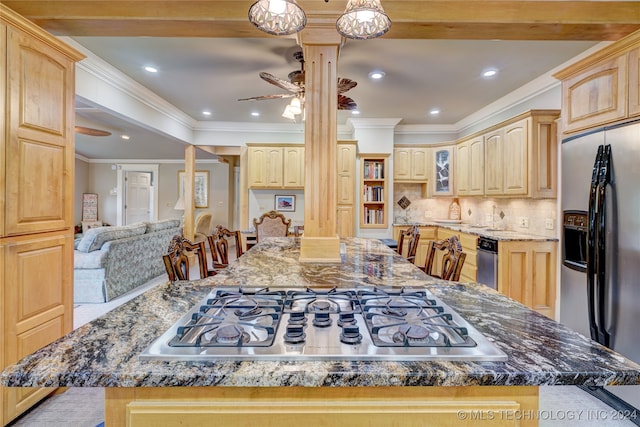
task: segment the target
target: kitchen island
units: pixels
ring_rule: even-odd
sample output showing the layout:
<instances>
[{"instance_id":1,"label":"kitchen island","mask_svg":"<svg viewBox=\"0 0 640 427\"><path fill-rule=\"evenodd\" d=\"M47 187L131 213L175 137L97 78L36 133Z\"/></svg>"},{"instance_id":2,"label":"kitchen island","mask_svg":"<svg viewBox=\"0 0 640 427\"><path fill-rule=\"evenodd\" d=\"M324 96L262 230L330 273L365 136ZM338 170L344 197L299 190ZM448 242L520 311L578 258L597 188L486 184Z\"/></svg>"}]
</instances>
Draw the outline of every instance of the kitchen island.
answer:
<instances>
[{"instance_id":1,"label":"kitchen island","mask_svg":"<svg viewBox=\"0 0 640 427\"><path fill-rule=\"evenodd\" d=\"M345 239L342 264L331 265L299 264L299 243L294 238L277 238L260 243L218 275L204 280L160 285L5 369L0 378L2 385L18 387L106 387L105 425L191 425L213 416L218 425L272 425L297 422L304 416L305 425L430 425L480 425L537 425L538 385L640 385L640 366L481 284L457 284L431 278L375 239ZM325 361L303 360L262 361L140 361L138 355L214 287L349 287L362 286L425 286L509 356L506 362L438 361Z\"/></svg>"}]
</instances>

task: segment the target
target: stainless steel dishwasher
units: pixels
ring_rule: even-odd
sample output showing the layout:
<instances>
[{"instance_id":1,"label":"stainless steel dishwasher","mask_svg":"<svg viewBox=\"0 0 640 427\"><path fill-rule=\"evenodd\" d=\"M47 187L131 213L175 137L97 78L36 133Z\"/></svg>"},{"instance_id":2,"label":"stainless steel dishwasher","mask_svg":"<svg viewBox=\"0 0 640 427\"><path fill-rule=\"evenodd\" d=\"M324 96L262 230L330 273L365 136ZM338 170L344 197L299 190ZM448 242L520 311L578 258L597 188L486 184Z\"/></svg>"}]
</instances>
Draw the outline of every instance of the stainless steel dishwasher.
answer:
<instances>
[{"instance_id":1,"label":"stainless steel dishwasher","mask_svg":"<svg viewBox=\"0 0 640 427\"><path fill-rule=\"evenodd\" d=\"M498 244L497 240L484 237L479 237L477 246L478 254L477 282L484 284L494 289L497 289L498 257Z\"/></svg>"}]
</instances>

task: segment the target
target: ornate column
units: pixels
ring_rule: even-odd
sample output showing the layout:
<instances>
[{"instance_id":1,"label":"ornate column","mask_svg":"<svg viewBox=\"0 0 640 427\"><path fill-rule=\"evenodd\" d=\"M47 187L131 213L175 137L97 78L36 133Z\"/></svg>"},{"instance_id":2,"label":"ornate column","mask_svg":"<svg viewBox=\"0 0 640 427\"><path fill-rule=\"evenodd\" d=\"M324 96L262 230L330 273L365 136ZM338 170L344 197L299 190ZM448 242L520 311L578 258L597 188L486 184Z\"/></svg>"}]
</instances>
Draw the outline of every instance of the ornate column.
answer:
<instances>
[{"instance_id":1,"label":"ornate column","mask_svg":"<svg viewBox=\"0 0 640 427\"><path fill-rule=\"evenodd\" d=\"M299 41L303 48L306 74L305 85L305 179L304 236L301 240L300 262L340 262L340 243L336 227L336 197L337 167L336 160L337 138L337 65L339 49L342 41L334 26L324 26L308 27L299 34Z\"/></svg>"}]
</instances>

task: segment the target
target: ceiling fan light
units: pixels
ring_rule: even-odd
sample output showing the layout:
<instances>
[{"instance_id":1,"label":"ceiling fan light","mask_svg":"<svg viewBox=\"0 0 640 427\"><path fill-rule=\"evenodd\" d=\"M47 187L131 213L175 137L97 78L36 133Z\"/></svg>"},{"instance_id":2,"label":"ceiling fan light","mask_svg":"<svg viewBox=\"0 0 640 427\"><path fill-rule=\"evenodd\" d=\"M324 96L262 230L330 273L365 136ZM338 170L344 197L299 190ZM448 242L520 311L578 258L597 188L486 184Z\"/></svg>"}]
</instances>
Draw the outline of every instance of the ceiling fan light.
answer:
<instances>
[{"instance_id":1,"label":"ceiling fan light","mask_svg":"<svg viewBox=\"0 0 640 427\"><path fill-rule=\"evenodd\" d=\"M355 39L369 39L381 36L387 32L391 25L391 20L386 14L381 4L380 0L349 0L344 13L337 19L336 26L338 33L345 37Z\"/></svg>"},{"instance_id":2,"label":"ceiling fan light","mask_svg":"<svg viewBox=\"0 0 640 427\"><path fill-rule=\"evenodd\" d=\"M282 117L293 120L297 119L296 118L295 114L292 112L290 104L285 107L283 114L282 112Z\"/></svg>"},{"instance_id":3,"label":"ceiling fan light","mask_svg":"<svg viewBox=\"0 0 640 427\"><path fill-rule=\"evenodd\" d=\"M249 21L260 30L273 35L288 35L296 33L302 30L306 24L306 16L303 10L296 4L295 0L257 0L250 8L248 13Z\"/></svg>"},{"instance_id":4,"label":"ceiling fan light","mask_svg":"<svg viewBox=\"0 0 640 427\"><path fill-rule=\"evenodd\" d=\"M301 114L302 110L301 106L301 102L299 98L293 98L288 106L288 107L293 114Z\"/></svg>"}]
</instances>

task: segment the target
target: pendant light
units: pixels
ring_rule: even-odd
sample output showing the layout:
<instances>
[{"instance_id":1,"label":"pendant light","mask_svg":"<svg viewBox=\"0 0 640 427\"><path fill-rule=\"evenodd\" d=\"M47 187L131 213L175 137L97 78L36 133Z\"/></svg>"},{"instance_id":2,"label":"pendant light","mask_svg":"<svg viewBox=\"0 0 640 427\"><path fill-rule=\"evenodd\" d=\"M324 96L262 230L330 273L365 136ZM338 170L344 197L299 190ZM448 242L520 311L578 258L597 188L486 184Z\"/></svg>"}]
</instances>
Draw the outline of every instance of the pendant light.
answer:
<instances>
[{"instance_id":1,"label":"pendant light","mask_svg":"<svg viewBox=\"0 0 640 427\"><path fill-rule=\"evenodd\" d=\"M349 0L345 11L338 19L336 23L337 30L342 36L353 39L369 39L381 36L387 32L391 25L391 20L386 14L381 4L380 0Z\"/></svg>"},{"instance_id":2,"label":"pendant light","mask_svg":"<svg viewBox=\"0 0 640 427\"><path fill-rule=\"evenodd\" d=\"M250 8L248 14L250 22L259 29L267 33L274 35L288 35L296 33L302 30L306 24L306 16L303 10L296 4L295 0L257 0Z\"/></svg>"}]
</instances>

